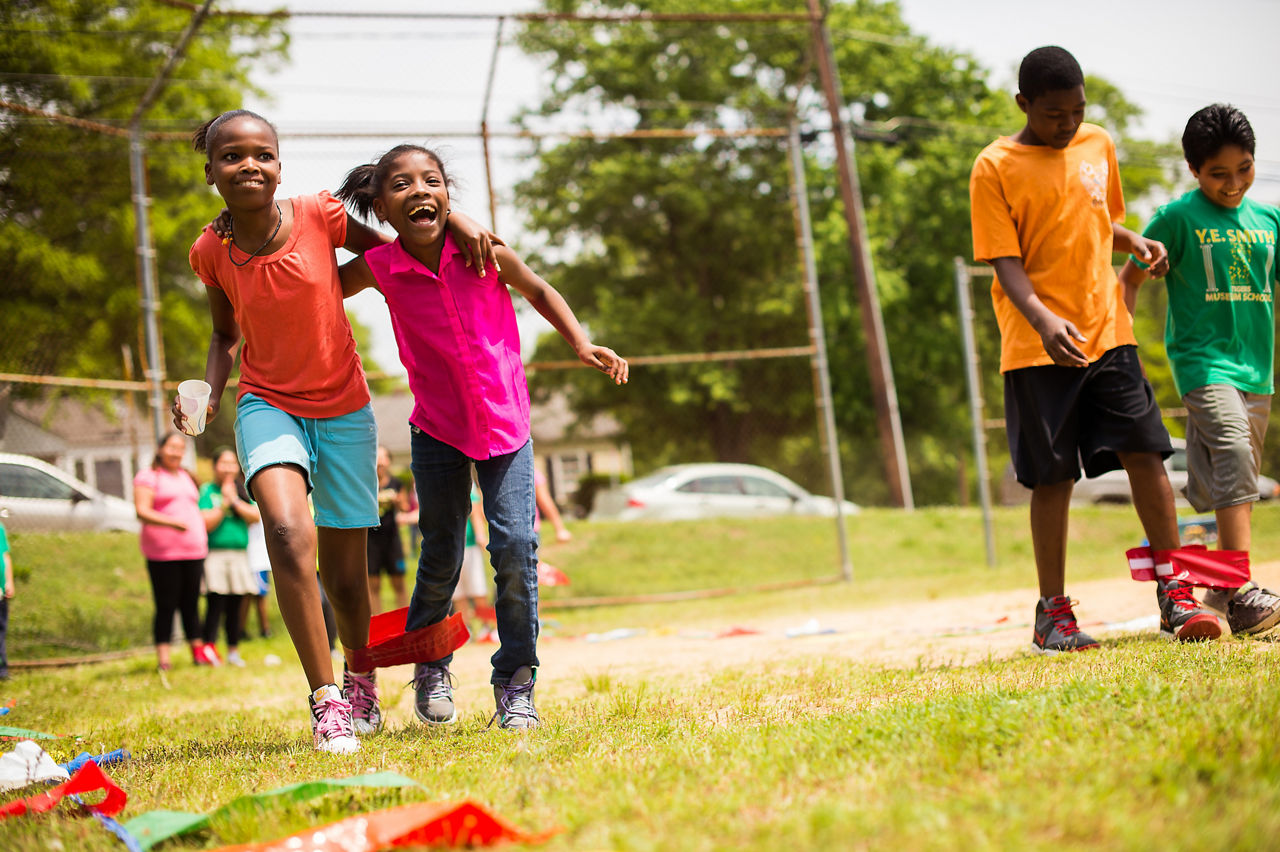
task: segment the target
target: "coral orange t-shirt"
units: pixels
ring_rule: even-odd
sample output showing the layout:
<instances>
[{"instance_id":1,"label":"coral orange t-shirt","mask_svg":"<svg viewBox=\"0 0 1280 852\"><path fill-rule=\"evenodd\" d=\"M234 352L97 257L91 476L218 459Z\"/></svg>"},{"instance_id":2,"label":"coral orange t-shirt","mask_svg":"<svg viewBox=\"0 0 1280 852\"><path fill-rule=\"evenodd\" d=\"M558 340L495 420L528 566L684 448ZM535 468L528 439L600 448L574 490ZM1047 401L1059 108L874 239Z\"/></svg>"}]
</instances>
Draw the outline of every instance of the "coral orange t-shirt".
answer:
<instances>
[{"instance_id":1,"label":"coral orange t-shirt","mask_svg":"<svg viewBox=\"0 0 1280 852\"><path fill-rule=\"evenodd\" d=\"M326 192L292 199L294 219L289 239L281 249L269 255L251 258L241 267L234 264L246 261L248 255L232 245L230 253L208 226L190 250L190 264L204 284L222 290L231 303L245 342L241 352L239 397L251 392L287 413L302 417L325 418L344 415L363 407L371 399L344 304L334 250L345 243L347 215L342 203Z\"/></svg>"},{"instance_id":2,"label":"coral orange t-shirt","mask_svg":"<svg viewBox=\"0 0 1280 852\"><path fill-rule=\"evenodd\" d=\"M975 160L970 179L971 215L975 260L989 262L1002 257L1020 257L1037 295L1051 311L1072 322L1087 340L1077 343L1091 363L1116 346L1137 343L1112 262L1113 243L1112 224L1123 220L1125 211L1114 144L1104 128L1084 123L1066 149L1020 144L1011 137L1002 137L986 147ZM1001 335L1001 371L1053 363L1039 335L1008 298L997 278L992 284L992 299Z\"/></svg>"}]
</instances>

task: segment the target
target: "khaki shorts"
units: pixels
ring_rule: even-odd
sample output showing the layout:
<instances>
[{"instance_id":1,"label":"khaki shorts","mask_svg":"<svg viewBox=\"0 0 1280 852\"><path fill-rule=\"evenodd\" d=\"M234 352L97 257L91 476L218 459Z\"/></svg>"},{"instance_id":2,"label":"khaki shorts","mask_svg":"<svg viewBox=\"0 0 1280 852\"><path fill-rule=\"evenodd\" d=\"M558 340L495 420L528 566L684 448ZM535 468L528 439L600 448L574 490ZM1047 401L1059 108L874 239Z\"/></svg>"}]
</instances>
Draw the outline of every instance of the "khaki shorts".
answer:
<instances>
[{"instance_id":1,"label":"khaki shorts","mask_svg":"<svg viewBox=\"0 0 1280 852\"><path fill-rule=\"evenodd\" d=\"M1187 499L1197 511L1217 510L1258 500L1258 477L1262 445L1268 424L1271 396L1247 393L1227 384L1211 384L1192 390L1182 397L1188 411L1187 446L1188 484Z\"/></svg>"},{"instance_id":2,"label":"khaki shorts","mask_svg":"<svg viewBox=\"0 0 1280 852\"><path fill-rule=\"evenodd\" d=\"M246 550L233 550L211 549L205 561L204 582L206 593L214 593L226 595L259 595L259 585L257 575L250 567Z\"/></svg>"}]
</instances>

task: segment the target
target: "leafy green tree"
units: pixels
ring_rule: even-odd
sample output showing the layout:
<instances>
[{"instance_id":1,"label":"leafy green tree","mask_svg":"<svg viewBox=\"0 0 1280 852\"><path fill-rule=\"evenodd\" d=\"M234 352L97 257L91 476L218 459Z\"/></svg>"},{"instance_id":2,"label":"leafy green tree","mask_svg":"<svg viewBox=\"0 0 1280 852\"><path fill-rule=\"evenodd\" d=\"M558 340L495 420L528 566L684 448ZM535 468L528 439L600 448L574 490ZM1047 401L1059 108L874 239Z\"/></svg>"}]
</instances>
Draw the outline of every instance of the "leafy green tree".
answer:
<instances>
[{"instance_id":1,"label":"leafy green tree","mask_svg":"<svg viewBox=\"0 0 1280 852\"><path fill-rule=\"evenodd\" d=\"M100 377L121 376L121 345L141 355L139 294L127 139L0 110L0 269L4 270L5 309L0 314L0 371ZM192 13L141 0L104 3L97 0L18 0L0 5L0 96L9 103L124 129L140 100ZM204 357L208 322L203 293L187 265L187 251L195 236L220 208L219 199L204 185L200 158L182 139L147 142L151 222L157 257L164 345L169 375L199 375ZM205 21L163 93L146 116L145 129L186 135L207 117L240 105L251 64L282 59L288 44L275 20L210 17Z\"/></svg>"},{"instance_id":2,"label":"leafy green tree","mask_svg":"<svg viewBox=\"0 0 1280 852\"><path fill-rule=\"evenodd\" d=\"M601 341L626 354L661 354L790 346L808 342L796 242L788 199L787 151L781 140L718 135L739 127L783 127L794 104L804 126L821 132L828 123L813 67L807 23L529 22L519 37L520 47L549 61L553 93L522 119L530 126L570 108L608 117L637 130L678 127L701 131L690 139L547 140L537 144L538 170L516 191L531 226L572 251L545 252L539 264ZM863 1L831 4L828 21L845 101L856 120L858 167L916 498L921 503L954 501L962 462L969 454L969 431L952 259L971 256L967 185L973 157L995 136L1017 130L1022 120L1010 94L991 90L986 69L962 53L930 45L903 22L896 4ZM774 360L639 368L622 393L585 374L548 373L534 378L537 393L567 388L584 417L607 409L624 424L639 468L692 459L749 460L778 468L819 489L824 482L808 363ZM805 158L847 492L863 503L887 500L830 134L818 133ZM705 11L705 4L656 0L546 0L547 12ZM1115 88L1091 78L1094 117L1122 137L1139 112ZM999 416L998 339L982 289L976 286L981 347L992 416ZM1146 168L1124 170L1130 198L1166 182L1166 150L1124 140L1122 151L1140 150ZM773 0L736 0L715 6L721 12L796 12L806 4ZM562 359L560 344L548 342L536 358Z\"/></svg>"}]
</instances>

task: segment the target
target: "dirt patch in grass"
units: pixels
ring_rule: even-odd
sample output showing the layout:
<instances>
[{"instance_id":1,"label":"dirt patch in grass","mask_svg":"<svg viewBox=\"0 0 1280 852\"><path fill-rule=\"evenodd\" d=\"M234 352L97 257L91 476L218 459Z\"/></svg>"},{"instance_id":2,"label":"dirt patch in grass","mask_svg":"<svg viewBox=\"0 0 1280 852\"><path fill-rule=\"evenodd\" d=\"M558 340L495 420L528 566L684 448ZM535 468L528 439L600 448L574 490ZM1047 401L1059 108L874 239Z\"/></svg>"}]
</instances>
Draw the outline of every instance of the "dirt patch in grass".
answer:
<instances>
[{"instance_id":1,"label":"dirt patch in grass","mask_svg":"<svg viewBox=\"0 0 1280 852\"><path fill-rule=\"evenodd\" d=\"M603 676L651 679L667 687L682 681L701 682L728 668L785 678L787 665L803 658L840 658L892 668L965 664L1029 653L1035 593L1029 588L934 600L911 600L875 609L814 610L743 623L709 620L696 624L682 624L625 635L628 625L619 623L614 639L608 633L573 636L546 634L539 641L539 697L546 701L564 700L588 691L589 684ZM1103 641L1133 634L1157 635L1158 624L1153 585L1122 578L1069 584L1069 593L1079 602L1076 610L1082 629ZM462 714L492 713L489 658L497 646L473 642L455 654L456 698ZM397 688L412 677L410 666L380 672L384 700L389 704L388 721L396 726L412 719L411 692ZM1252 566L1255 579L1269 588L1280 588L1280 561ZM1259 650L1273 651L1278 644L1260 641Z\"/></svg>"}]
</instances>

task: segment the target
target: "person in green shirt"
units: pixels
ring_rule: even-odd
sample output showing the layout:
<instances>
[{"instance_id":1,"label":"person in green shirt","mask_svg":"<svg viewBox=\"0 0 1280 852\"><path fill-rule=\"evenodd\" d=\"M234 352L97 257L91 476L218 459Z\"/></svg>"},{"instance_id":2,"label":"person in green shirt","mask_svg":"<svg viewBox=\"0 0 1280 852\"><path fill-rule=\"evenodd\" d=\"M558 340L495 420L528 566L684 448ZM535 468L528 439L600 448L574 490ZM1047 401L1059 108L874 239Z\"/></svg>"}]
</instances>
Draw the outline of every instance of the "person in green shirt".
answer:
<instances>
[{"instance_id":1,"label":"person in green shirt","mask_svg":"<svg viewBox=\"0 0 1280 852\"><path fill-rule=\"evenodd\" d=\"M214 480L200 487L198 503L208 531L209 552L205 562L206 614L203 630L207 664L219 664L215 649L220 622L224 622L227 644L226 662L231 665L245 666L237 647L242 634L241 613L242 596L257 593L257 579L250 567L248 557L248 524L260 522L260 512L250 499L243 483L238 459L234 450L223 448L214 454Z\"/></svg>"},{"instance_id":2,"label":"person in green shirt","mask_svg":"<svg viewBox=\"0 0 1280 852\"><path fill-rule=\"evenodd\" d=\"M1182 137L1184 156L1198 187L1159 209L1143 234L1167 246L1168 263L1150 266L1131 256L1120 273L1130 314L1135 310L1137 291L1147 276L1164 277L1168 295L1165 340L1176 386L1187 410L1188 499L1197 511L1215 511L1220 549L1249 552L1251 545L1251 509L1258 495L1259 462L1273 394L1274 330L1274 295L1277 283L1276 250L1280 232L1280 210L1245 197L1254 179L1255 135L1245 115L1229 105L1214 104L1192 115ZM1280 625L1280 597L1250 581L1235 590L1208 589L1203 604L1225 616L1233 633L1263 634Z\"/></svg>"}]
</instances>

